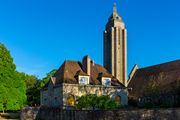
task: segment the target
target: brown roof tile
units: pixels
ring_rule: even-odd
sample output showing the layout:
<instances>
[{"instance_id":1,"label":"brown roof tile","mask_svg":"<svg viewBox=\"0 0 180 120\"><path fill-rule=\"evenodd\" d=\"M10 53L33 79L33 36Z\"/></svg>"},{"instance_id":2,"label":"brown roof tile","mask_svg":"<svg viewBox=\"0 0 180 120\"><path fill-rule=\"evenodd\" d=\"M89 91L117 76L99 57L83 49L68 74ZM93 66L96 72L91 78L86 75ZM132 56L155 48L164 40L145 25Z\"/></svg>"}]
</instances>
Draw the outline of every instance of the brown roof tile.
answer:
<instances>
[{"instance_id":1,"label":"brown roof tile","mask_svg":"<svg viewBox=\"0 0 180 120\"><path fill-rule=\"evenodd\" d=\"M57 71L54 75L55 76L52 76L56 78L55 85L61 85L59 84L64 83L77 84L78 83L77 74L82 75L88 75L83 71L82 67L82 63L80 62L75 61L71 61L67 60L69 61L65 61ZM105 68L100 65L96 64L92 64L91 62L91 67L90 84L93 85L101 85L101 80L99 76L99 74L102 74L106 76L106 77L110 77L112 80L112 85L115 86L120 86L124 87L119 81L110 74L108 72Z\"/></svg>"},{"instance_id":2,"label":"brown roof tile","mask_svg":"<svg viewBox=\"0 0 180 120\"><path fill-rule=\"evenodd\" d=\"M77 71L77 72L75 76L81 75L84 76L90 76L86 74L88 73L86 73L81 70Z\"/></svg>"},{"instance_id":3,"label":"brown roof tile","mask_svg":"<svg viewBox=\"0 0 180 120\"><path fill-rule=\"evenodd\" d=\"M179 80L180 80L180 60L175 60L177 61L174 61L157 65L152 66L144 68L138 69L135 73L128 85L128 87L131 87L132 89L133 90L129 92L130 96L134 96L136 97L140 96L144 94L145 90L150 83L151 81L155 81L160 89L163 90L169 89L171 87L166 87Z\"/></svg>"}]
</instances>

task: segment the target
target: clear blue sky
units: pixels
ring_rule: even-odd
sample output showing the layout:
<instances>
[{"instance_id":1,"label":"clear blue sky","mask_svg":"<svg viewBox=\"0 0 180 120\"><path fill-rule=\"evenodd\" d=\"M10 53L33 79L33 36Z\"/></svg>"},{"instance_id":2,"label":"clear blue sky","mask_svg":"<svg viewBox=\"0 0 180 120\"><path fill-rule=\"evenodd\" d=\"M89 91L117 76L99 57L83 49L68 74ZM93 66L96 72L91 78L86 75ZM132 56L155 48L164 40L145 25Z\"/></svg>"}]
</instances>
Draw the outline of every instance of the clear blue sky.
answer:
<instances>
[{"instance_id":1,"label":"clear blue sky","mask_svg":"<svg viewBox=\"0 0 180 120\"><path fill-rule=\"evenodd\" d=\"M70 60L80 60L85 55L89 54L91 58L95 60L96 63L101 64L103 63L103 53L102 49L103 43L103 31L108 18L112 12L113 3L116 2L118 11L125 23L128 31L128 70L129 72L136 62L140 67L144 67L156 64L175 60L180 58L180 0L0 0L0 41L6 45L10 51L18 70L31 74L34 74L41 78L48 72L54 68L58 68L62 64L65 59Z\"/></svg>"}]
</instances>

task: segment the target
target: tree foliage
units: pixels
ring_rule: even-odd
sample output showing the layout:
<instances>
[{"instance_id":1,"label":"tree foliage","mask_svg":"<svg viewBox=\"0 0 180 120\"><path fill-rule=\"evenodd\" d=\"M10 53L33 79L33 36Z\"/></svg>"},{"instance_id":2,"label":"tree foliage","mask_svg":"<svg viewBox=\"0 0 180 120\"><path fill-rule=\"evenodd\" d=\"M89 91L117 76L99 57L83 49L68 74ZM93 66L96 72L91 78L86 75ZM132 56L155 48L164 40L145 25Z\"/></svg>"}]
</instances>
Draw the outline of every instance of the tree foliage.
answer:
<instances>
[{"instance_id":1,"label":"tree foliage","mask_svg":"<svg viewBox=\"0 0 180 120\"><path fill-rule=\"evenodd\" d=\"M47 84L50 79L54 74L57 70L58 69L55 69L51 70L48 74L47 72L46 77L43 78L41 83L41 87L42 87L46 84Z\"/></svg>"},{"instance_id":2,"label":"tree foliage","mask_svg":"<svg viewBox=\"0 0 180 120\"><path fill-rule=\"evenodd\" d=\"M26 85L26 89L27 101L27 105L33 106L34 105L38 105L40 102L40 94L39 96L40 92L39 93L40 89L38 89L40 80L35 76L33 75L29 75L22 72L18 74L20 75L18 76L20 76L23 81L24 79L24 81Z\"/></svg>"},{"instance_id":3,"label":"tree foliage","mask_svg":"<svg viewBox=\"0 0 180 120\"><path fill-rule=\"evenodd\" d=\"M45 75L47 76L45 77L41 80L39 80L36 76L32 75L28 75L24 73L20 73L22 74L22 79L25 80L26 85L27 89L26 91L27 99L27 104L31 106L39 105L40 103L40 91L49 80L51 76L53 76L56 71L56 69L54 69Z\"/></svg>"},{"instance_id":4,"label":"tree foliage","mask_svg":"<svg viewBox=\"0 0 180 120\"><path fill-rule=\"evenodd\" d=\"M98 96L94 94L87 94L89 95L81 96L78 100L77 108L80 109L84 108L85 109L118 109L120 107L120 103L117 102L113 100L108 96L106 95Z\"/></svg>"},{"instance_id":5,"label":"tree foliage","mask_svg":"<svg viewBox=\"0 0 180 120\"><path fill-rule=\"evenodd\" d=\"M0 43L0 111L13 110L19 110L26 102L26 88L25 83L21 78L16 70L16 67L10 54L10 53L4 45Z\"/></svg>"},{"instance_id":6,"label":"tree foliage","mask_svg":"<svg viewBox=\"0 0 180 120\"><path fill-rule=\"evenodd\" d=\"M13 62L13 60L8 50L4 45L0 43L0 111L16 110L20 110L23 106L27 104L31 106L40 104L40 91L43 87L49 80L51 76L53 76L56 71L56 69L54 69L48 73L47 74L42 80L39 80L36 76L32 75L29 75L25 73L16 71L16 66Z\"/></svg>"}]
</instances>

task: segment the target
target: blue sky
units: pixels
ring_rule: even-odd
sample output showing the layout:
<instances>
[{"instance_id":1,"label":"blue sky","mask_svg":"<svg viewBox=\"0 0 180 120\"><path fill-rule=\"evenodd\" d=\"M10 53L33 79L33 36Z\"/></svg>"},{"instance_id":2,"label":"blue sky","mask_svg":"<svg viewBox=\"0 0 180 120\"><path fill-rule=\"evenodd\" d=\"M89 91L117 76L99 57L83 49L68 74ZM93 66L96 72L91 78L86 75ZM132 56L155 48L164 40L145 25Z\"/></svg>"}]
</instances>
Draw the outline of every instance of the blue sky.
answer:
<instances>
[{"instance_id":1,"label":"blue sky","mask_svg":"<svg viewBox=\"0 0 180 120\"><path fill-rule=\"evenodd\" d=\"M128 71L130 71L136 62L140 67L144 67L153 65L178 59L180 58L180 1L178 0L0 0L0 41L6 45L10 51L18 70L29 74L33 74L41 78L49 71L60 66L64 60L81 60L83 56L88 54L96 63L101 64L103 63L103 31L107 22L108 18L112 12L113 3L116 2L118 11L126 25L128 32Z\"/></svg>"}]
</instances>

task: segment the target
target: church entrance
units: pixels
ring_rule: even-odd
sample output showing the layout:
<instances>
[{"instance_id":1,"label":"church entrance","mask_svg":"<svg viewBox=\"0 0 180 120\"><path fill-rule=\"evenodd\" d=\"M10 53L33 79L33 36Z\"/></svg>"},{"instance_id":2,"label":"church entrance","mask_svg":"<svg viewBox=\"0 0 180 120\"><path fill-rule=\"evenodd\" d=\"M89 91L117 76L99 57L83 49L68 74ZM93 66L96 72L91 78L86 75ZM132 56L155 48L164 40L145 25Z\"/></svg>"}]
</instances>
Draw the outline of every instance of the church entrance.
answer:
<instances>
[{"instance_id":1,"label":"church entrance","mask_svg":"<svg viewBox=\"0 0 180 120\"><path fill-rule=\"evenodd\" d=\"M119 104L121 104L121 96L117 95L119 96L115 96L115 101Z\"/></svg>"},{"instance_id":2,"label":"church entrance","mask_svg":"<svg viewBox=\"0 0 180 120\"><path fill-rule=\"evenodd\" d=\"M74 106L75 104L75 99L73 95L69 95L66 100L66 105L69 106Z\"/></svg>"}]
</instances>

